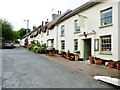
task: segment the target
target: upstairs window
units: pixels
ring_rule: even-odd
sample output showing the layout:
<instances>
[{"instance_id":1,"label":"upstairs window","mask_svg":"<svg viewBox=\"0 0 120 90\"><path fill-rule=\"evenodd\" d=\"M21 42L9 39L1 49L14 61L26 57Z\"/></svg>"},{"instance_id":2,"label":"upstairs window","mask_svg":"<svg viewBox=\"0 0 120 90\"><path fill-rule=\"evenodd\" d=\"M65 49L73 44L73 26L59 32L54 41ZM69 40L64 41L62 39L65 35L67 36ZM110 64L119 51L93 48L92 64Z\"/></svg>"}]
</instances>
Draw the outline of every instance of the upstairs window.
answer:
<instances>
[{"instance_id":1,"label":"upstairs window","mask_svg":"<svg viewBox=\"0 0 120 90\"><path fill-rule=\"evenodd\" d=\"M49 34L49 29L47 32L47 37Z\"/></svg>"},{"instance_id":2,"label":"upstairs window","mask_svg":"<svg viewBox=\"0 0 120 90\"><path fill-rule=\"evenodd\" d=\"M65 25L61 26L61 37L65 35L65 26L63 26Z\"/></svg>"},{"instance_id":3,"label":"upstairs window","mask_svg":"<svg viewBox=\"0 0 120 90\"><path fill-rule=\"evenodd\" d=\"M105 26L113 24L112 23L112 8L111 8L101 11L101 26Z\"/></svg>"},{"instance_id":4,"label":"upstairs window","mask_svg":"<svg viewBox=\"0 0 120 90\"><path fill-rule=\"evenodd\" d=\"M79 20L75 20L74 22L75 28L75 32L80 32L80 27L78 21Z\"/></svg>"}]
</instances>

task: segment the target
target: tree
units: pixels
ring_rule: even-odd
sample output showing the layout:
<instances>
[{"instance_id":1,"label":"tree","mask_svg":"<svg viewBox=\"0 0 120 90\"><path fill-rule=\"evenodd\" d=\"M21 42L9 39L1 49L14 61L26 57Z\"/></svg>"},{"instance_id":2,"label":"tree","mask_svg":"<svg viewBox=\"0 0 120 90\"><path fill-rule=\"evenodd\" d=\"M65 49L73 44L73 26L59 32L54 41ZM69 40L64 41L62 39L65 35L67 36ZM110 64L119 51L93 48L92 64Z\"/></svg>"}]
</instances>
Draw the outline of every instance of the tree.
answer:
<instances>
[{"instance_id":1,"label":"tree","mask_svg":"<svg viewBox=\"0 0 120 90\"><path fill-rule=\"evenodd\" d=\"M21 38L25 35L26 35L26 29L24 28L22 28L19 30L18 31L20 35L20 39Z\"/></svg>"},{"instance_id":2,"label":"tree","mask_svg":"<svg viewBox=\"0 0 120 90\"><path fill-rule=\"evenodd\" d=\"M13 28L11 24L12 23L10 23L4 19L5 20L0 19L0 24L2 28L0 29L1 31L0 32L2 32L2 40L4 41L9 40L13 40L14 39L13 34L13 29L12 31Z\"/></svg>"},{"instance_id":3,"label":"tree","mask_svg":"<svg viewBox=\"0 0 120 90\"><path fill-rule=\"evenodd\" d=\"M16 41L18 39L20 39L20 35L19 31L13 31L13 40Z\"/></svg>"}]
</instances>

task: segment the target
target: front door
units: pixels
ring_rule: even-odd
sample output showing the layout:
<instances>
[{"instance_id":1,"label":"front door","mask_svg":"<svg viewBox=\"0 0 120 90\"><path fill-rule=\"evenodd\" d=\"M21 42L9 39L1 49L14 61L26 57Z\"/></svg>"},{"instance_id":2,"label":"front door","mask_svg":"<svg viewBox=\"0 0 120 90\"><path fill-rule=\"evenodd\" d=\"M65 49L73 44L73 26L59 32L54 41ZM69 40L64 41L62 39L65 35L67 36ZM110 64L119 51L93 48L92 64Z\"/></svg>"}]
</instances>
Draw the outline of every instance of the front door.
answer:
<instances>
[{"instance_id":1,"label":"front door","mask_svg":"<svg viewBox=\"0 0 120 90\"><path fill-rule=\"evenodd\" d=\"M84 60L87 60L91 54L91 39L84 39Z\"/></svg>"}]
</instances>

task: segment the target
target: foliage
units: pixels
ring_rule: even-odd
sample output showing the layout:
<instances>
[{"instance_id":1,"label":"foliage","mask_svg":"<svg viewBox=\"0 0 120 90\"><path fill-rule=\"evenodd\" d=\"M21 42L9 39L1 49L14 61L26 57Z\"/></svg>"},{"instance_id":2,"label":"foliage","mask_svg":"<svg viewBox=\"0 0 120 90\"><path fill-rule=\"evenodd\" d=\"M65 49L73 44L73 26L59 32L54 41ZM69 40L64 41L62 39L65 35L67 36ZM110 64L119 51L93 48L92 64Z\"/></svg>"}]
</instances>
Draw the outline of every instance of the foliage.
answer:
<instances>
[{"instance_id":1,"label":"foliage","mask_svg":"<svg viewBox=\"0 0 120 90\"><path fill-rule=\"evenodd\" d=\"M20 33L17 31L13 31L13 40L15 41L20 38Z\"/></svg>"},{"instance_id":2,"label":"foliage","mask_svg":"<svg viewBox=\"0 0 120 90\"><path fill-rule=\"evenodd\" d=\"M43 47L38 48L36 49L36 53L44 54L45 52L45 48Z\"/></svg>"},{"instance_id":3,"label":"foliage","mask_svg":"<svg viewBox=\"0 0 120 90\"><path fill-rule=\"evenodd\" d=\"M113 60L108 60L108 62L113 62Z\"/></svg>"},{"instance_id":4,"label":"foliage","mask_svg":"<svg viewBox=\"0 0 120 90\"><path fill-rule=\"evenodd\" d=\"M21 38L25 35L30 32L30 29L21 28L21 29L17 31L20 33L20 38Z\"/></svg>"},{"instance_id":5,"label":"foliage","mask_svg":"<svg viewBox=\"0 0 120 90\"><path fill-rule=\"evenodd\" d=\"M95 57L95 60L100 60L100 58L99 57Z\"/></svg>"},{"instance_id":6,"label":"foliage","mask_svg":"<svg viewBox=\"0 0 120 90\"><path fill-rule=\"evenodd\" d=\"M10 23L4 19L5 20L0 19L0 24L2 28L1 30L0 28L1 31L0 32L2 32L2 40L4 41L9 40L13 40L14 38L13 28L11 24L12 23Z\"/></svg>"},{"instance_id":7,"label":"foliage","mask_svg":"<svg viewBox=\"0 0 120 90\"><path fill-rule=\"evenodd\" d=\"M35 43L35 41L32 41L32 43L31 50L35 52L36 52L37 49L41 47L41 44L39 42Z\"/></svg>"},{"instance_id":8,"label":"foliage","mask_svg":"<svg viewBox=\"0 0 120 90\"><path fill-rule=\"evenodd\" d=\"M13 31L13 27L12 27L11 23L4 19L5 20L1 19L0 20L0 26L1 30L0 28L1 31L0 32L2 33L1 37L2 35L2 38L0 37L2 40L3 41L10 41L8 40L13 41L14 41L20 38L19 32L17 31Z\"/></svg>"},{"instance_id":9,"label":"foliage","mask_svg":"<svg viewBox=\"0 0 120 90\"><path fill-rule=\"evenodd\" d=\"M79 52L81 51L77 50L75 51L74 52L74 53L79 54L81 53Z\"/></svg>"},{"instance_id":10,"label":"foliage","mask_svg":"<svg viewBox=\"0 0 120 90\"><path fill-rule=\"evenodd\" d=\"M120 65L120 60L118 60L117 63L118 64Z\"/></svg>"}]
</instances>

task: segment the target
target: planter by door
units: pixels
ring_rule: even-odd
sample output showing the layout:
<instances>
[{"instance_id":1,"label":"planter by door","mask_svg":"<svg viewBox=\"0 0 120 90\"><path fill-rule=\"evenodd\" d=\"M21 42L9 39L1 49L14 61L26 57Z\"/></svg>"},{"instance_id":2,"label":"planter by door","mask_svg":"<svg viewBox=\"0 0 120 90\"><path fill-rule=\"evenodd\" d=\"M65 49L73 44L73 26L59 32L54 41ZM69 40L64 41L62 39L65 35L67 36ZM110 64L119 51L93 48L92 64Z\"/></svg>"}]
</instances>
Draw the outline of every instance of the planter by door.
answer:
<instances>
[{"instance_id":1,"label":"planter by door","mask_svg":"<svg viewBox=\"0 0 120 90\"><path fill-rule=\"evenodd\" d=\"M94 57L92 56L89 57L90 63L90 64L94 64Z\"/></svg>"},{"instance_id":2,"label":"planter by door","mask_svg":"<svg viewBox=\"0 0 120 90\"><path fill-rule=\"evenodd\" d=\"M75 61L78 61L79 57L80 56L76 54L74 55L75 57Z\"/></svg>"}]
</instances>

